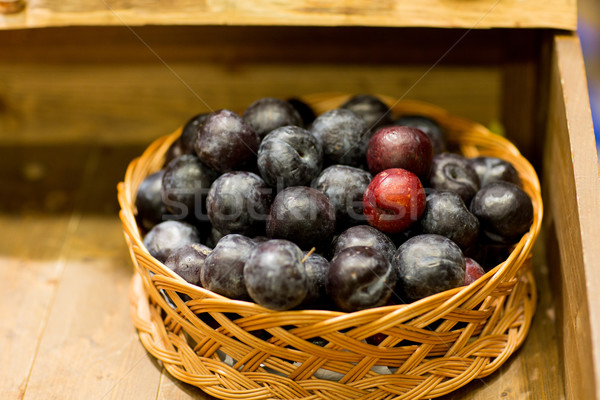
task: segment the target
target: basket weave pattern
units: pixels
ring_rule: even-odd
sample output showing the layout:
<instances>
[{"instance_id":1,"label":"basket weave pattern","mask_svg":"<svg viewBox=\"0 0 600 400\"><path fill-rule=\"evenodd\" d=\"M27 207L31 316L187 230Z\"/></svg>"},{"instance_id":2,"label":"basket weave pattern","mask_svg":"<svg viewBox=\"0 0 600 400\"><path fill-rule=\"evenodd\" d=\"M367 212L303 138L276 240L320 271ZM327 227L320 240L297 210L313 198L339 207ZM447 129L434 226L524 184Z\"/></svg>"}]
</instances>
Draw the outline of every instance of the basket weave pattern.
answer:
<instances>
[{"instance_id":1,"label":"basket weave pattern","mask_svg":"<svg viewBox=\"0 0 600 400\"><path fill-rule=\"evenodd\" d=\"M393 99L380 96L392 106L394 115L422 114L435 118L443 127L449 144L454 145L466 156L486 155L500 157L510 161L520 173L524 189L533 200L534 220L530 231L524 235L507 259L471 285L437 294L410 304L381 307L351 313L317 310L272 311L250 302L232 300L187 283L151 256L144 247L136 222L134 205L137 188L146 176L162 167L164 154L179 132L160 138L150 145L142 156L132 161L118 190L123 227L135 269L131 290L132 318L144 346L175 378L195 386L215 397L226 399L418 399L442 396L477 378L485 377L498 369L523 342L529 330L537 299L531 264L531 249L540 229L542 210L539 182L534 170L511 143L473 122L450 115L437 107L416 102L394 103ZM349 96L327 94L304 97L318 114L338 106ZM376 346L365 340L374 335L383 340ZM184 302L179 294L185 294L192 299Z\"/></svg>"}]
</instances>

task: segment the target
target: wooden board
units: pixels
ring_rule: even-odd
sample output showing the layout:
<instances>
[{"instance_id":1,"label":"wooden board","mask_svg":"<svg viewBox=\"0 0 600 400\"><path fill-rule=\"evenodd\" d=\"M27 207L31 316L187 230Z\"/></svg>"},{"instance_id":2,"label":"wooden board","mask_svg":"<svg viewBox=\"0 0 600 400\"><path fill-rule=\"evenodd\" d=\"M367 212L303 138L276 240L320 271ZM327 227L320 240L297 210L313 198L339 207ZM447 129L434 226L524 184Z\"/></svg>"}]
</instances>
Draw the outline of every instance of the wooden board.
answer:
<instances>
[{"instance_id":1,"label":"wooden board","mask_svg":"<svg viewBox=\"0 0 600 400\"><path fill-rule=\"evenodd\" d=\"M0 225L4 227L0 232L0 272L3 278L0 282L0 291L2 295L0 306L0 391L5 399L21 399L26 390L31 367L36 357L40 338L43 334L48 315L48 310L52 303L56 291L59 278L63 268L61 254L64 248L62 242L69 229L69 218L53 215L20 217L12 215L0 214ZM30 245L32 240L42 246L36 247Z\"/></svg>"},{"instance_id":2,"label":"wooden board","mask_svg":"<svg viewBox=\"0 0 600 400\"><path fill-rule=\"evenodd\" d=\"M510 0L501 1L495 0L423 0L418 2L406 0L307 0L288 2L273 0L239 0L221 1L207 0L203 1L179 0L170 2L124 1L91 1L71 0L67 1L29 0L21 12L0 17L0 28L24 28L69 25L123 25L132 26L149 24L240 25L315 25L338 26L350 25L367 26L406 26L480 28L503 27L515 28L528 27L548 27L574 30L576 26L576 0L532 0L528 1Z\"/></svg>"},{"instance_id":3,"label":"wooden board","mask_svg":"<svg viewBox=\"0 0 600 400\"><path fill-rule=\"evenodd\" d=\"M407 67L346 65L244 64L231 71L216 65L189 63L171 63L168 69L157 63L135 67L108 65L79 65L75 67L48 65L42 69L39 65L23 64L0 64L0 74L5 80L0 82L3 100L11 112L0 115L0 141L7 143L58 143L77 142L132 143L147 142L163 134L172 132L195 114L222 108L229 108L241 112L255 100L267 96L285 98L291 93L299 95L312 93L350 91L401 95L405 93L408 98L434 102L458 115L471 116L486 124L498 120L497 100L500 89L500 73L496 70L484 67L463 68L439 67L423 76L428 66ZM69 113L69 125L65 126L65 113ZM33 118L18 118L19 115L31 115Z\"/></svg>"},{"instance_id":4,"label":"wooden board","mask_svg":"<svg viewBox=\"0 0 600 400\"><path fill-rule=\"evenodd\" d=\"M499 122L503 72L501 65L506 40L499 32L472 32L458 42L465 32L388 31L375 29L344 29L340 31L323 28L314 34L324 40L316 44L306 40L306 29L277 29L271 34L267 28L210 29L153 27L141 30L139 39L127 30L113 28L103 29L101 37L91 28L67 28L10 32L0 32L5 53L0 51L0 111L0 141L7 143L66 143L70 142L145 143L178 127L196 113L225 107L241 111L256 99L266 96L282 97L320 92L367 92L432 102L456 114L489 125ZM460 60L470 56L473 51L483 55L470 65L460 64ZM358 44L362 50L357 53L351 49ZM207 36L216 37L214 41L201 40ZM531 35L525 32L523 36L528 43ZM419 45L419 40L425 41L427 46ZM270 36L278 37L274 43Z\"/></svg>"},{"instance_id":5,"label":"wooden board","mask_svg":"<svg viewBox=\"0 0 600 400\"><path fill-rule=\"evenodd\" d=\"M598 313L600 301L595 289L600 285L600 227L597 214L600 207L600 185L597 156L592 123L589 107L583 61L578 40L575 36L560 36L556 38L552 57L547 138L545 144L544 181L547 230L549 237L551 268L557 300L565 378L567 396L576 399L600 399L600 317Z\"/></svg>"}]
</instances>

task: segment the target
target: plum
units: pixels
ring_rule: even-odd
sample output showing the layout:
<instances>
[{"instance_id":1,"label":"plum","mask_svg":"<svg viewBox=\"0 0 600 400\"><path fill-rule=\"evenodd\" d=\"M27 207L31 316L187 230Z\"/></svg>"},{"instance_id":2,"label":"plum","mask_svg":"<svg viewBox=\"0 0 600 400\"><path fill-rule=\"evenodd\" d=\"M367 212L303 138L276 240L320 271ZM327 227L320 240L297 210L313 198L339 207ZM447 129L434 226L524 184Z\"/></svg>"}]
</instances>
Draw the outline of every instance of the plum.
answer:
<instances>
[{"instance_id":1,"label":"plum","mask_svg":"<svg viewBox=\"0 0 600 400\"><path fill-rule=\"evenodd\" d=\"M382 254L371 247L366 246L348 247L338 253L331 261L327 278L327 291L338 307L344 311L350 312L385 305L390 298L396 284L396 274L391 264Z\"/></svg>"},{"instance_id":2,"label":"plum","mask_svg":"<svg viewBox=\"0 0 600 400\"><path fill-rule=\"evenodd\" d=\"M201 273L206 257L210 254L211 250L210 248L199 243L191 243L180 247L173 251L165 261L165 265L189 283L194 285L201 286Z\"/></svg>"},{"instance_id":3,"label":"plum","mask_svg":"<svg viewBox=\"0 0 600 400\"><path fill-rule=\"evenodd\" d=\"M441 235L453 240L463 251L473 245L477 240L479 232L479 221L477 217L470 212L459 195L453 192L436 192L427 195L425 212L419 222L419 225L422 233Z\"/></svg>"},{"instance_id":4,"label":"plum","mask_svg":"<svg viewBox=\"0 0 600 400\"><path fill-rule=\"evenodd\" d=\"M180 135L171 145L168 149L165 156L165 165L173 159L181 155L188 154L195 154L194 144L200 128L210 113L201 113L189 119L184 126Z\"/></svg>"},{"instance_id":5,"label":"plum","mask_svg":"<svg viewBox=\"0 0 600 400\"><path fill-rule=\"evenodd\" d=\"M267 134L263 139L258 150L258 168L261 175L267 184L273 187L283 188L291 186L298 186L309 185L312 179L316 177L321 171L323 160L323 152L321 142L307 130L297 126L285 126L276 129Z\"/></svg>"},{"instance_id":6,"label":"plum","mask_svg":"<svg viewBox=\"0 0 600 400\"><path fill-rule=\"evenodd\" d=\"M270 132L280 127L291 125L300 127L304 126L301 116L294 106L288 102L276 98L266 97L253 102L244 112L242 116L245 122L251 126L254 131L258 134L261 139Z\"/></svg>"},{"instance_id":7,"label":"plum","mask_svg":"<svg viewBox=\"0 0 600 400\"><path fill-rule=\"evenodd\" d=\"M351 110L341 108L328 111L317 117L313 123L310 130L322 143L325 160L325 165L341 164L359 167L364 163L367 145L370 137L367 123L360 117Z\"/></svg>"},{"instance_id":8,"label":"plum","mask_svg":"<svg viewBox=\"0 0 600 400\"><path fill-rule=\"evenodd\" d=\"M336 222L339 229L365 222L366 220L363 211L362 199L366 189L373 177L370 173L361 169L344 165L332 165L323 170L312 182L311 186L325 194L329 199L335 208L336 214Z\"/></svg>"},{"instance_id":9,"label":"plum","mask_svg":"<svg viewBox=\"0 0 600 400\"><path fill-rule=\"evenodd\" d=\"M164 168L156 172L149 175L141 182L138 188L135 201L135 205L137 212L137 219L139 224L146 230L148 230L158 223L160 223L168 212L162 198L162 179L164 175Z\"/></svg>"},{"instance_id":10,"label":"plum","mask_svg":"<svg viewBox=\"0 0 600 400\"><path fill-rule=\"evenodd\" d=\"M260 141L259 135L237 114L230 110L223 109L211 113L206 119L199 130L194 145L195 151L200 160L211 168L222 173L251 167L256 161L256 155Z\"/></svg>"},{"instance_id":11,"label":"plum","mask_svg":"<svg viewBox=\"0 0 600 400\"><path fill-rule=\"evenodd\" d=\"M428 136L420 130L416 128L397 126L392 126L379 129L370 139L368 144L366 156L370 172L374 175L384 170L392 168L401 168L410 171L422 179L427 177L430 170L433 154L433 149L432 144Z\"/></svg>"},{"instance_id":12,"label":"plum","mask_svg":"<svg viewBox=\"0 0 600 400\"><path fill-rule=\"evenodd\" d=\"M365 120L370 130L374 132L376 130L380 127L393 124L393 120L390 108L376 96L365 94L362 94L353 96L340 106L340 108L349 109Z\"/></svg>"},{"instance_id":13,"label":"plum","mask_svg":"<svg viewBox=\"0 0 600 400\"><path fill-rule=\"evenodd\" d=\"M424 188L416 175L406 170L398 168L393 168L382 171L375 176L366 189L363 198L363 211L369 224L386 233L397 233L408 229L420 218L425 210L426 202L426 196Z\"/></svg>"},{"instance_id":14,"label":"plum","mask_svg":"<svg viewBox=\"0 0 600 400\"><path fill-rule=\"evenodd\" d=\"M481 265L471 258L465 256L465 276L464 285L469 285L484 275L485 271Z\"/></svg>"},{"instance_id":15,"label":"plum","mask_svg":"<svg viewBox=\"0 0 600 400\"><path fill-rule=\"evenodd\" d=\"M382 232L368 225L359 225L347 229L336 238L333 251L335 255L349 247L364 246L371 247L383 255L390 263L396 251L396 247L392 239Z\"/></svg>"},{"instance_id":16,"label":"plum","mask_svg":"<svg viewBox=\"0 0 600 400\"><path fill-rule=\"evenodd\" d=\"M452 153L441 153L434 156L432 160L431 168L429 178L429 185L433 188L439 191L451 191L459 194L465 204L469 205L472 198L479 189L480 185L479 177L467 158L461 155Z\"/></svg>"},{"instance_id":17,"label":"plum","mask_svg":"<svg viewBox=\"0 0 600 400\"><path fill-rule=\"evenodd\" d=\"M143 240L143 244L152 256L161 262L165 262L171 253L179 247L193 243L200 243L199 233L196 227L188 223L179 221L169 220L155 225L145 236Z\"/></svg>"},{"instance_id":18,"label":"plum","mask_svg":"<svg viewBox=\"0 0 600 400\"><path fill-rule=\"evenodd\" d=\"M201 281L203 287L214 292L233 299L243 300L248 299L248 293L246 289L244 277L244 264L256 246L256 243L251 239L245 236L238 234L231 234L223 237L211 252L206 258L201 273Z\"/></svg>"},{"instance_id":19,"label":"plum","mask_svg":"<svg viewBox=\"0 0 600 400\"><path fill-rule=\"evenodd\" d=\"M306 250L303 254L304 263L307 279L307 293L302 303L304 307L318 306L323 305L319 302L326 300L326 293L327 275L329 267L329 261L321 255L316 253L311 253L310 256Z\"/></svg>"},{"instance_id":20,"label":"plum","mask_svg":"<svg viewBox=\"0 0 600 400\"><path fill-rule=\"evenodd\" d=\"M207 119L210 113L201 113L194 116L188 120L182 129L182 131L178 140L181 144L181 147L184 154L195 154L195 142L202 126Z\"/></svg>"},{"instance_id":21,"label":"plum","mask_svg":"<svg viewBox=\"0 0 600 400\"><path fill-rule=\"evenodd\" d=\"M469 161L478 175L480 182L480 186L482 187L492 182L501 181L512 183L518 186L521 186L521 181L518 173L514 166L508 161L496 157L482 156L480 157L471 158Z\"/></svg>"},{"instance_id":22,"label":"plum","mask_svg":"<svg viewBox=\"0 0 600 400\"><path fill-rule=\"evenodd\" d=\"M290 98L286 100L296 109L299 114L303 122L303 126L306 127L310 126L314 120L315 120L316 116L315 112L311 106L304 101L298 98Z\"/></svg>"},{"instance_id":23,"label":"plum","mask_svg":"<svg viewBox=\"0 0 600 400\"><path fill-rule=\"evenodd\" d=\"M247 260L244 267L244 277L247 291L252 299L261 306L275 310L288 310L301 304L308 292L308 279L303 261L303 254L300 248L290 241L284 240L270 240L258 244Z\"/></svg>"},{"instance_id":24,"label":"plum","mask_svg":"<svg viewBox=\"0 0 600 400\"><path fill-rule=\"evenodd\" d=\"M399 247L393 259L393 264L396 270L402 291L411 299L416 300L450 289L463 286L465 277L465 258L459 247L452 241L444 236L433 234L422 234L409 239Z\"/></svg>"},{"instance_id":25,"label":"plum","mask_svg":"<svg viewBox=\"0 0 600 400\"><path fill-rule=\"evenodd\" d=\"M487 238L496 243L515 243L529 230L533 221L534 210L531 199L526 192L516 185L508 182L499 181L489 183L478 191L471 202L470 207L470 211L479 219L481 226L481 230Z\"/></svg>"},{"instance_id":26,"label":"plum","mask_svg":"<svg viewBox=\"0 0 600 400\"><path fill-rule=\"evenodd\" d=\"M443 131L439 124L433 119L429 117L418 115L406 115L397 119L393 124L400 126L406 126L419 129L427 135L431 141L434 154L440 154L446 150L446 143Z\"/></svg>"},{"instance_id":27,"label":"plum","mask_svg":"<svg viewBox=\"0 0 600 400\"><path fill-rule=\"evenodd\" d=\"M253 173L245 171L235 171L226 173L217 178L211 186L206 200L206 204L208 217L213 227L223 234L237 233L249 236L253 236L264 233L265 220L269 212L272 199L271 190L260 177Z\"/></svg>"},{"instance_id":28,"label":"plum","mask_svg":"<svg viewBox=\"0 0 600 400\"><path fill-rule=\"evenodd\" d=\"M168 211L172 213L171 218L182 220L185 219L191 222L207 220L204 205L207 192L216 177L216 173L209 168L204 164L194 155L183 155L174 159L166 166L162 181L162 199Z\"/></svg>"},{"instance_id":29,"label":"plum","mask_svg":"<svg viewBox=\"0 0 600 400\"><path fill-rule=\"evenodd\" d=\"M266 236L273 239L285 239L293 242L305 250L309 250L313 247L322 249L330 245L335 229L335 209L327 197L316 189L302 186L288 187L276 195L266 222Z\"/></svg>"}]
</instances>

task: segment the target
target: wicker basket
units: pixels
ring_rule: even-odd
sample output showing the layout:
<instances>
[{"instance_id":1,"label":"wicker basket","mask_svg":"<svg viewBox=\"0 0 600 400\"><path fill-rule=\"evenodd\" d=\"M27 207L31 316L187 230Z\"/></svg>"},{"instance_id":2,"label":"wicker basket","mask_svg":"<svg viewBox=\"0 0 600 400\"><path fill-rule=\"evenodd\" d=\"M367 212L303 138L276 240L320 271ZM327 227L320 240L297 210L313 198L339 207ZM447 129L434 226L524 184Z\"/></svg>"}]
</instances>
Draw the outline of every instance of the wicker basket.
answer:
<instances>
[{"instance_id":1,"label":"wicker basket","mask_svg":"<svg viewBox=\"0 0 600 400\"><path fill-rule=\"evenodd\" d=\"M131 293L132 317L143 345L177 379L196 386L212 396L224 399L416 399L437 397L448 393L477 378L485 377L498 369L523 342L528 332L536 304L536 290L531 267L531 249L540 229L542 210L539 181L533 168L510 142L473 122L453 116L434 106L416 102L394 103L393 99L382 96L392 107L394 115L419 114L434 117L445 129L448 143L456 146L466 156L488 155L500 157L512 162L520 174L524 189L533 200L534 220L530 231L524 235L507 259L471 285L440 293L410 304L380 307L351 313L318 310L272 311L250 302L232 300L186 283L147 252L136 224L134 204L137 188L147 175L161 168L166 150L180 132L161 138L150 145L142 156L132 161L118 190L123 227L135 269ZM319 113L335 108L347 99L348 95L324 94L302 98ZM364 339L376 334L385 339L374 346ZM185 294L192 299L184 302L178 294Z\"/></svg>"}]
</instances>

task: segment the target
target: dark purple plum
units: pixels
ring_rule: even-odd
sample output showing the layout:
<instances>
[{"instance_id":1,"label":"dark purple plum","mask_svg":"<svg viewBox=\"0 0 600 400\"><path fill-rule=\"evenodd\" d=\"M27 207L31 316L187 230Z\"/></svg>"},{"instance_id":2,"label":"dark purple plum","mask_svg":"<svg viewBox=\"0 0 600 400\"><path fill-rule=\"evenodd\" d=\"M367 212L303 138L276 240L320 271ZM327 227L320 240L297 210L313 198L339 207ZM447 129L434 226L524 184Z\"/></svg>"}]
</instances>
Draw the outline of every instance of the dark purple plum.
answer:
<instances>
[{"instance_id":1,"label":"dark purple plum","mask_svg":"<svg viewBox=\"0 0 600 400\"><path fill-rule=\"evenodd\" d=\"M482 157L476 157L469 160L479 178L481 186L482 187L492 182L501 181L512 183L518 186L521 186L521 181L518 172L510 162L496 157L480 156Z\"/></svg>"},{"instance_id":2,"label":"dark purple plum","mask_svg":"<svg viewBox=\"0 0 600 400\"><path fill-rule=\"evenodd\" d=\"M308 293L308 279L305 268L302 262L303 254L299 247L287 240L270 240L257 245L245 264L244 269L244 277L247 291L252 299L261 306L275 310L288 310L301 304Z\"/></svg>"},{"instance_id":3,"label":"dark purple plum","mask_svg":"<svg viewBox=\"0 0 600 400\"><path fill-rule=\"evenodd\" d=\"M338 254L342 251L350 247L363 246L371 247L383 255L390 263L396 251L396 247L392 239L382 232L375 228L368 225L359 225L347 229L339 235L335 241L334 248L334 255Z\"/></svg>"},{"instance_id":4,"label":"dark purple plum","mask_svg":"<svg viewBox=\"0 0 600 400\"><path fill-rule=\"evenodd\" d=\"M401 291L411 299L418 300L443 291L462 286L465 278L465 258L459 247L451 240L440 235L430 234L422 234L408 240L398 248L393 260L393 264L397 272Z\"/></svg>"},{"instance_id":5,"label":"dark purple plum","mask_svg":"<svg viewBox=\"0 0 600 400\"><path fill-rule=\"evenodd\" d=\"M316 177L321 170L323 161L323 151L320 141L307 130L297 126L285 126L276 129L267 134L263 139L258 150L258 167L261 175L267 184L273 187L282 188L293 186L309 185L312 179Z\"/></svg>"},{"instance_id":6,"label":"dark purple plum","mask_svg":"<svg viewBox=\"0 0 600 400\"><path fill-rule=\"evenodd\" d=\"M355 225L366 221L363 211L363 195L366 189L373 177L370 173L361 169L344 165L332 165L321 172L312 182L311 186L323 193L327 196L335 208L336 214L336 222L339 228Z\"/></svg>"},{"instance_id":7,"label":"dark purple plum","mask_svg":"<svg viewBox=\"0 0 600 400\"><path fill-rule=\"evenodd\" d=\"M303 249L308 250L314 247L320 250L329 246L335 229L335 209L327 197L316 189L302 186L288 187L276 195L272 204L266 224L266 236L273 239L284 239L294 242Z\"/></svg>"},{"instance_id":8,"label":"dark purple plum","mask_svg":"<svg viewBox=\"0 0 600 400\"><path fill-rule=\"evenodd\" d=\"M208 217L213 227L223 234L237 233L249 236L254 236L263 233L266 218L269 212L272 199L271 190L260 177L253 173L244 171L235 171L226 173L217 178L211 186L206 200L206 204Z\"/></svg>"},{"instance_id":9,"label":"dark purple plum","mask_svg":"<svg viewBox=\"0 0 600 400\"><path fill-rule=\"evenodd\" d=\"M143 229L148 230L158 223L163 221L163 216L168 213L162 199L162 180L164 173L164 169L147 176L141 183L138 189L136 196L135 204L137 211L137 219L139 224Z\"/></svg>"},{"instance_id":10,"label":"dark purple plum","mask_svg":"<svg viewBox=\"0 0 600 400\"><path fill-rule=\"evenodd\" d=\"M206 239L206 245L211 248L214 248L222 237L225 236L225 235L218 231L218 230L211 226L210 231Z\"/></svg>"},{"instance_id":11,"label":"dark purple plum","mask_svg":"<svg viewBox=\"0 0 600 400\"><path fill-rule=\"evenodd\" d=\"M181 134L178 140L180 141L182 150L185 154L195 154L195 143L199 134L199 132L202 126L207 119L210 113L201 113L196 115L189 119L183 127Z\"/></svg>"},{"instance_id":12,"label":"dark purple plum","mask_svg":"<svg viewBox=\"0 0 600 400\"><path fill-rule=\"evenodd\" d=\"M206 119L199 130L194 147L196 153L200 159L211 168L221 173L251 167L256 161L256 154L258 150L260 139L257 133L239 115L232 111L224 109L211 113Z\"/></svg>"},{"instance_id":13,"label":"dark purple plum","mask_svg":"<svg viewBox=\"0 0 600 400\"><path fill-rule=\"evenodd\" d=\"M446 143L443 131L439 124L434 120L424 116L409 115L398 118L394 123L395 125L402 126L406 126L416 128L424 132L431 140L434 154L440 154L446 150Z\"/></svg>"},{"instance_id":14,"label":"dark purple plum","mask_svg":"<svg viewBox=\"0 0 600 400\"><path fill-rule=\"evenodd\" d=\"M393 168L401 168L410 171L416 175L421 179L426 178L430 170L433 154L432 144L428 136L418 129L409 127L399 126L387 126L376 131L369 141L366 154L368 166L371 173L375 175L382 171Z\"/></svg>"},{"instance_id":15,"label":"dark purple plum","mask_svg":"<svg viewBox=\"0 0 600 400\"><path fill-rule=\"evenodd\" d=\"M257 245L253 240L245 236L237 234L231 234L223 237L211 252L206 258L201 273L201 281L203 287L214 292L232 299L244 300L248 298L248 293L246 289L244 278L244 265Z\"/></svg>"},{"instance_id":16,"label":"dark purple plum","mask_svg":"<svg viewBox=\"0 0 600 400\"><path fill-rule=\"evenodd\" d=\"M433 156L429 178L429 185L433 188L439 191L451 191L458 194L466 205L470 204L471 199L480 188L479 178L475 170L471 165L468 159L458 154L450 153L441 153Z\"/></svg>"},{"instance_id":17,"label":"dark purple plum","mask_svg":"<svg viewBox=\"0 0 600 400\"><path fill-rule=\"evenodd\" d=\"M171 218L178 219L186 219L190 221L205 221L204 204L207 192L216 176L216 173L210 169L204 164L194 155L183 155L171 161L165 168L165 172L162 181L162 199L166 206L167 210L172 213Z\"/></svg>"},{"instance_id":18,"label":"dark purple plum","mask_svg":"<svg viewBox=\"0 0 600 400\"><path fill-rule=\"evenodd\" d=\"M180 136L172 144L167 151L165 165L171 160L181 155L188 154L195 154L194 146L199 130L210 113L202 113L190 118L183 127Z\"/></svg>"},{"instance_id":19,"label":"dark purple plum","mask_svg":"<svg viewBox=\"0 0 600 400\"><path fill-rule=\"evenodd\" d=\"M493 242L500 243L515 243L529 230L533 221L533 217L534 211L532 202L528 194L515 184L499 181L489 183L476 193L470 205L470 211L479 219L482 233Z\"/></svg>"},{"instance_id":20,"label":"dark purple plum","mask_svg":"<svg viewBox=\"0 0 600 400\"><path fill-rule=\"evenodd\" d=\"M201 286L201 272L206 258L211 251L212 250L208 247L199 243L190 243L190 244L182 246L173 251L165 261L165 265L189 283L194 285Z\"/></svg>"},{"instance_id":21,"label":"dark purple plum","mask_svg":"<svg viewBox=\"0 0 600 400\"><path fill-rule=\"evenodd\" d=\"M303 127L303 121L299 113L290 103L276 98L266 97L258 100L251 104L244 112L242 116L245 122L249 124L261 139L270 132L280 127L291 125Z\"/></svg>"},{"instance_id":22,"label":"dark purple plum","mask_svg":"<svg viewBox=\"0 0 600 400\"><path fill-rule=\"evenodd\" d=\"M302 304L307 307L314 306L320 306L320 303L325 300L327 292L326 291L327 275L329 267L329 261L321 255L316 253L312 253L306 257L309 252L303 252L303 258L305 257L304 265L307 277L307 283L308 289L307 294Z\"/></svg>"},{"instance_id":23,"label":"dark purple plum","mask_svg":"<svg viewBox=\"0 0 600 400\"><path fill-rule=\"evenodd\" d=\"M146 235L143 240L143 244L152 256L161 262L165 262L171 253L179 247L193 243L200 243L199 231L192 225L184 222L169 220L160 223L154 226Z\"/></svg>"},{"instance_id":24,"label":"dark purple plum","mask_svg":"<svg viewBox=\"0 0 600 400\"><path fill-rule=\"evenodd\" d=\"M308 127L315 120L316 116L315 112L310 105L303 101L297 98L291 98L286 101L294 107L301 117L304 127Z\"/></svg>"},{"instance_id":25,"label":"dark purple plum","mask_svg":"<svg viewBox=\"0 0 600 400\"><path fill-rule=\"evenodd\" d=\"M341 164L359 167L364 164L367 145L370 137L367 123L360 117L351 110L341 108L328 111L322 114L315 119L310 130L322 142L325 159L327 165L336 164Z\"/></svg>"},{"instance_id":26,"label":"dark purple plum","mask_svg":"<svg viewBox=\"0 0 600 400\"><path fill-rule=\"evenodd\" d=\"M419 222L421 233L441 235L453 240L463 251L473 245L477 240L479 232L479 219L470 212L459 195L453 192L434 192L427 195L425 212Z\"/></svg>"},{"instance_id":27,"label":"dark purple plum","mask_svg":"<svg viewBox=\"0 0 600 400\"><path fill-rule=\"evenodd\" d=\"M163 166L164 167L165 166L174 159L185 154L181 144L180 138L176 140L170 145L165 154L165 160Z\"/></svg>"},{"instance_id":28,"label":"dark purple plum","mask_svg":"<svg viewBox=\"0 0 600 400\"><path fill-rule=\"evenodd\" d=\"M339 107L352 111L365 120L368 126L368 129L374 132L380 127L390 125L393 123L392 113L388 106L376 96L365 94L360 94L352 97Z\"/></svg>"},{"instance_id":29,"label":"dark purple plum","mask_svg":"<svg viewBox=\"0 0 600 400\"><path fill-rule=\"evenodd\" d=\"M345 248L331 260L327 278L327 291L335 303L341 310L349 312L385 305L393 293L397 277L392 265L382 254L371 247L363 246Z\"/></svg>"}]
</instances>

